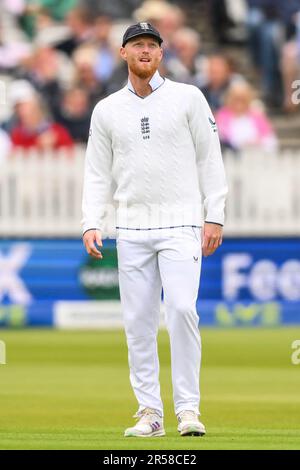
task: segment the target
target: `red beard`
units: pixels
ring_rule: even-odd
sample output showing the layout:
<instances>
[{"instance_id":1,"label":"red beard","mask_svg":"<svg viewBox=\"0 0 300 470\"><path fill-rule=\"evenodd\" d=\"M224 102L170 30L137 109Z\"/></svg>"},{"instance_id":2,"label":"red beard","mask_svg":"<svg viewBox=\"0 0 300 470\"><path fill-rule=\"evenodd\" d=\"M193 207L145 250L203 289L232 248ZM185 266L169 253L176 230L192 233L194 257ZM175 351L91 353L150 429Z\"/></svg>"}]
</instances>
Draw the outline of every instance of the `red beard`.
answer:
<instances>
[{"instance_id":1,"label":"red beard","mask_svg":"<svg viewBox=\"0 0 300 470\"><path fill-rule=\"evenodd\" d=\"M158 63L151 61L150 64L146 68L142 68L142 66L139 66L140 62L137 63L133 61L132 63L128 65L130 69L134 74L135 75L142 79L146 79L152 77L156 71L158 67Z\"/></svg>"}]
</instances>

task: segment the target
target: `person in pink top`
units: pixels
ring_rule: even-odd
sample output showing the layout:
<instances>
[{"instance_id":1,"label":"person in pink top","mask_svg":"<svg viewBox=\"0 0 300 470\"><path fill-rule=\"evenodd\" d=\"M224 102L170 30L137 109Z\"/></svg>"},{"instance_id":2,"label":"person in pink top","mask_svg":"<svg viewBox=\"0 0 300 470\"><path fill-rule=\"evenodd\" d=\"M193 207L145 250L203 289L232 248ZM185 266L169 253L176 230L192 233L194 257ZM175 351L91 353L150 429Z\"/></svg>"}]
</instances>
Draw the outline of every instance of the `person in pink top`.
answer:
<instances>
[{"instance_id":1,"label":"person in pink top","mask_svg":"<svg viewBox=\"0 0 300 470\"><path fill-rule=\"evenodd\" d=\"M246 82L235 82L230 86L225 99L225 105L216 113L216 121L221 142L224 148L229 148L236 151L241 151L246 149L255 147L260 148L266 151L275 151L278 145L278 142L270 121L262 109L256 104L254 92L251 86Z\"/></svg>"}]
</instances>

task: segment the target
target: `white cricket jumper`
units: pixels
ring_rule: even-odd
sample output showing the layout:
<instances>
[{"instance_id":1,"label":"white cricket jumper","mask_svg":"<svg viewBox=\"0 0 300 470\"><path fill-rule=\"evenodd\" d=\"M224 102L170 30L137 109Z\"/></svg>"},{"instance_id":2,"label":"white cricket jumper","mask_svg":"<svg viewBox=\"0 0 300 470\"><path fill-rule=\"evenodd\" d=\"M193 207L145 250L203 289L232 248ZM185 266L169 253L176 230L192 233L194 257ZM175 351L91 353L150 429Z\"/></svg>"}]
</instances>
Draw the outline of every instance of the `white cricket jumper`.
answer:
<instances>
[{"instance_id":1,"label":"white cricket jumper","mask_svg":"<svg viewBox=\"0 0 300 470\"><path fill-rule=\"evenodd\" d=\"M99 102L92 115L90 136L87 149L84 182L83 207L83 231L96 228L105 233L107 229L106 221L112 214L117 228L117 242L120 294L129 355L130 379L140 410L153 407L163 416L163 406L160 394L157 338L161 293L163 287L167 326L170 337L173 392L175 411L191 410L199 413L200 394L199 383L201 355L201 340L198 326L199 318L196 309L201 268L203 211L206 221L223 224L225 198L227 189L218 136L215 122L204 96L196 87L162 79L157 72L149 83L153 91L149 96L142 98L136 95L131 84Z\"/></svg>"},{"instance_id":2,"label":"white cricket jumper","mask_svg":"<svg viewBox=\"0 0 300 470\"><path fill-rule=\"evenodd\" d=\"M166 79L163 83L148 96L144 98L137 96L128 86L100 101L93 111L90 134L86 155L83 200L83 231L96 227L106 233L106 216L113 217L116 227L127 228L161 228L192 225L203 226L203 202L206 221L224 224L224 206L227 189L218 136L214 118L202 93L195 87Z\"/></svg>"}]
</instances>

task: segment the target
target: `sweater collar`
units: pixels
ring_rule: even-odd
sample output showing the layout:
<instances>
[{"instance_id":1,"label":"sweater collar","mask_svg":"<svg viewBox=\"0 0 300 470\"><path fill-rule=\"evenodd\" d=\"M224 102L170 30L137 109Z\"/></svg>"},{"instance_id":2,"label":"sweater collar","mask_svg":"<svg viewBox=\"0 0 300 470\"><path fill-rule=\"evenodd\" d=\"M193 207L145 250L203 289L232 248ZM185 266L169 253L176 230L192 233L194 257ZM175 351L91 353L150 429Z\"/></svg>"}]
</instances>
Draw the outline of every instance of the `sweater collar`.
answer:
<instances>
[{"instance_id":1,"label":"sweater collar","mask_svg":"<svg viewBox=\"0 0 300 470\"><path fill-rule=\"evenodd\" d=\"M154 91L161 86L164 82L165 81L163 77L162 78L158 71L156 71L152 77L149 83L150 86L152 90L152 92ZM127 86L130 91L136 94L136 93L131 82L130 81L129 77Z\"/></svg>"}]
</instances>

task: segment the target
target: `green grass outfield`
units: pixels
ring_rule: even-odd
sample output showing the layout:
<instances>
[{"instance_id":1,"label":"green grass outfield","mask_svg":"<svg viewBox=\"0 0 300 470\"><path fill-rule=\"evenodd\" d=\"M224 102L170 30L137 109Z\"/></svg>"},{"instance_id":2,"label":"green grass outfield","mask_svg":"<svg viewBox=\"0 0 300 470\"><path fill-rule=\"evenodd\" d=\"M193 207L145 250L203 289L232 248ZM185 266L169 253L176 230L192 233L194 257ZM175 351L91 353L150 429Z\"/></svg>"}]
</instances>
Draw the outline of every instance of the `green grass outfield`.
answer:
<instances>
[{"instance_id":1,"label":"green grass outfield","mask_svg":"<svg viewBox=\"0 0 300 470\"><path fill-rule=\"evenodd\" d=\"M0 449L205 449L300 449L300 367L291 363L291 343L296 339L300 339L300 328L258 329L243 329L227 330L202 328L203 358L201 381L202 399L202 419L207 428L207 435L203 437L180 437L176 430L176 421L173 410L168 335L163 330L159 335L162 394L165 405L165 424L167 436L162 438L140 439L123 437L123 430L134 422L132 416L136 410L136 403L129 384L126 345L124 335L122 331L65 332L53 330L24 330L18 331L0 330L0 339L6 343L7 364L0 367Z\"/></svg>"}]
</instances>

